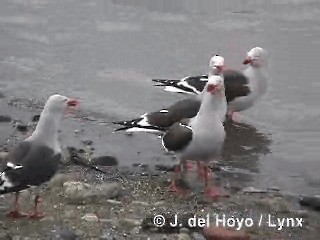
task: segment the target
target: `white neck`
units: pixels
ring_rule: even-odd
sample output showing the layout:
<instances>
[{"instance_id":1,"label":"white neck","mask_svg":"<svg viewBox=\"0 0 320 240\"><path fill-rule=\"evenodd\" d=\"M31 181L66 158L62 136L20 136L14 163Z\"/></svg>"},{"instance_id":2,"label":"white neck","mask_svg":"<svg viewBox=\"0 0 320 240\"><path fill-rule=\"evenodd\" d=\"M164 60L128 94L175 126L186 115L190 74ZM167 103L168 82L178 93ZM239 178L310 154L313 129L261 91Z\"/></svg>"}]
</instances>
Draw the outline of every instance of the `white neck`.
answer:
<instances>
[{"instance_id":1,"label":"white neck","mask_svg":"<svg viewBox=\"0 0 320 240\"><path fill-rule=\"evenodd\" d=\"M249 80L250 89L251 89L254 95L256 95L256 97L258 97L262 95L267 91L268 79L268 75L267 66L256 67L250 66L246 69L245 68L244 74Z\"/></svg>"},{"instance_id":2,"label":"white neck","mask_svg":"<svg viewBox=\"0 0 320 240\"><path fill-rule=\"evenodd\" d=\"M213 97L210 93L204 93L203 96L202 103L199 110L197 117L198 118L215 119L216 117L218 121L224 121L227 109L227 106L226 99L224 91L216 93Z\"/></svg>"},{"instance_id":3,"label":"white neck","mask_svg":"<svg viewBox=\"0 0 320 240\"><path fill-rule=\"evenodd\" d=\"M31 136L27 139L25 140L30 141L34 141L41 144L51 148L53 148L56 153L61 151L58 140L58 130L60 126L60 122L62 118L62 114L59 113L51 114L46 110L48 109L44 109L41 114L39 121L35 130Z\"/></svg>"}]
</instances>

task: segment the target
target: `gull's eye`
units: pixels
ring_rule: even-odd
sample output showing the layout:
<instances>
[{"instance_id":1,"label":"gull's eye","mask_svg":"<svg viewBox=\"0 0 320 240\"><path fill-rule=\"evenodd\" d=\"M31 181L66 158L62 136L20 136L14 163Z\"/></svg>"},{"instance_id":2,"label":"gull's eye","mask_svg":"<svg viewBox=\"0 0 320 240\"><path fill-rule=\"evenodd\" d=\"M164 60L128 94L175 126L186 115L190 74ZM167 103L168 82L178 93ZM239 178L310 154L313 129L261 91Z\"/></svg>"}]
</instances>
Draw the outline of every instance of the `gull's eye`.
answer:
<instances>
[{"instance_id":1,"label":"gull's eye","mask_svg":"<svg viewBox=\"0 0 320 240\"><path fill-rule=\"evenodd\" d=\"M65 102L69 99L63 99L63 102Z\"/></svg>"}]
</instances>

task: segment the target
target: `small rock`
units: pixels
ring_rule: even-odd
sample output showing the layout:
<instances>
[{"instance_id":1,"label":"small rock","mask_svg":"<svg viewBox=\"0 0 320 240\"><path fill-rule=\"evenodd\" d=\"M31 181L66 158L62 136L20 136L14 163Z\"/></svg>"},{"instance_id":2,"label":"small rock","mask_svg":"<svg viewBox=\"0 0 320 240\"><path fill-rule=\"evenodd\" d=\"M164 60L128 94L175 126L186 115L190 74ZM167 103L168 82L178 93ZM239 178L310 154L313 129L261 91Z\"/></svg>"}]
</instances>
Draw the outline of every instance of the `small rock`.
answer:
<instances>
[{"instance_id":1,"label":"small rock","mask_svg":"<svg viewBox=\"0 0 320 240\"><path fill-rule=\"evenodd\" d=\"M173 172L174 170L174 166L170 166L162 165L158 164L160 165L155 165L155 169L159 171L169 172Z\"/></svg>"},{"instance_id":2,"label":"small rock","mask_svg":"<svg viewBox=\"0 0 320 240\"><path fill-rule=\"evenodd\" d=\"M64 227L60 227L53 230L52 231L52 240L80 240L80 237L75 233L68 229Z\"/></svg>"},{"instance_id":3,"label":"small rock","mask_svg":"<svg viewBox=\"0 0 320 240\"><path fill-rule=\"evenodd\" d=\"M12 239L9 234L1 232L0 235L0 239L3 240L11 240Z\"/></svg>"},{"instance_id":4,"label":"small rock","mask_svg":"<svg viewBox=\"0 0 320 240\"><path fill-rule=\"evenodd\" d=\"M252 187L249 187L245 188L241 191L244 193L267 193L267 190L260 189Z\"/></svg>"},{"instance_id":5,"label":"small rock","mask_svg":"<svg viewBox=\"0 0 320 240\"><path fill-rule=\"evenodd\" d=\"M315 210L318 211L320 211L320 197L316 196L302 196L300 200L299 201L300 205L310 207Z\"/></svg>"},{"instance_id":6,"label":"small rock","mask_svg":"<svg viewBox=\"0 0 320 240\"><path fill-rule=\"evenodd\" d=\"M93 141L91 140L83 140L82 143L87 146L91 146L93 143Z\"/></svg>"},{"instance_id":7,"label":"small rock","mask_svg":"<svg viewBox=\"0 0 320 240\"><path fill-rule=\"evenodd\" d=\"M270 186L272 187L268 187L267 190L270 191L276 192L280 192L280 188L276 186Z\"/></svg>"},{"instance_id":8,"label":"small rock","mask_svg":"<svg viewBox=\"0 0 320 240\"><path fill-rule=\"evenodd\" d=\"M92 213L89 213L85 215L80 219L82 219L88 222L98 222L99 220L98 216L97 215Z\"/></svg>"},{"instance_id":9,"label":"small rock","mask_svg":"<svg viewBox=\"0 0 320 240\"><path fill-rule=\"evenodd\" d=\"M112 199L108 199L106 202L113 205L122 205L122 203L123 202L119 201Z\"/></svg>"},{"instance_id":10,"label":"small rock","mask_svg":"<svg viewBox=\"0 0 320 240\"><path fill-rule=\"evenodd\" d=\"M250 240L250 239L249 235L241 231L231 230L229 230L223 227L210 227L208 228L204 228L202 233L206 240Z\"/></svg>"},{"instance_id":11,"label":"small rock","mask_svg":"<svg viewBox=\"0 0 320 240\"><path fill-rule=\"evenodd\" d=\"M63 213L63 218L65 219L69 219L74 218L74 210L65 210Z\"/></svg>"},{"instance_id":12,"label":"small rock","mask_svg":"<svg viewBox=\"0 0 320 240\"><path fill-rule=\"evenodd\" d=\"M6 115L0 115L0 122L11 122L12 120L12 118L10 116Z\"/></svg>"},{"instance_id":13,"label":"small rock","mask_svg":"<svg viewBox=\"0 0 320 240\"><path fill-rule=\"evenodd\" d=\"M103 234L99 239L100 240L116 240L116 239L113 235L106 233L107 234Z\"/></svg>"},{"instance_id":14,"label":"small rock","mask_svg":"<svg viewBox=\"0 0 320 240\"><path fill-rule=\"evenodd\" d=\"M149 176L149 173L147 172L141 172L140 175L144 177L145 176Z\"/></svg>"},{"instance_id":15,"label":"small rock","mask_svg":"<svg viewBox=\"0 0 320 240\"><path fill-rule=\"evenodd\" d=\"M28 131L28 126L23 124L18 124L17 123L16 128L19 132L23 132L24 133Z\"/></svg>"},{"instance_id":16,"label":"small rock","mask_svg":"<svg viewBox=\"0 0 320 240\"><path fill-rule=\"evenodd\" d=\"M266 211L271 212L275 212L286 213L290 212L291 208L289 202L279 197L276 197L272 198L265 198L257 200L256 204L260 207L264 208Z\"/></svg>"},{"instance_id":17,"label":"small rock","mask_svg":"<svg viewBox=\"0 0 320 240\"><path fill-rule=\"evenodd\" d=\"M134 205L145 206L145 207L149 206L149 203L140 201L132 201L131 204Z\"/></svg>"},{"instance_id":18,"label":"small rock","mask_svg":"<svg viewBox=\"0 0 320 240\"><path fill-rule=\"evenodd\" d=\"M159 202L155 202L154 205L156 207L157 207L165 205L165 201L157 201Z\"/></svg>"},{"instance_id":19,"label":"small rock","mask_svg":"<svg viewBox=\"0 0 320 240\"><path fill-rule=\"evenodd\" d=\"M110 198L114 198L120 195L121 187L119 183L105 183L93 185L86 184L82 182L75 182L71 181L69 182L64 182L63 186L65 190L66 199L74 203L89 203L105 201Z\"/></svg>"},{"instance_id":20,"label":"small rock","mask_svg":"<svg viewBox=\"0 0 320 240\"><path fill-rule=\"evenodd\" d=\"M39 221L42 222L52 222L56 219L52 216L47 216L43 218Z\"/></svg>"},{"instance_id":21,"label":"small rock","mask_svg":"<svg viewBox=\"0 0 320 240\"><path fill-rule=\"evenodd\" d=\"M91 160L90 162L95 165L102 166L114 166L118 165L118 161L115 157L111 156L99 156L101 157L96 157L92 159Z\"/></svg>"},{"instance_id":22,"label":"small rock","mask_svg":"<svg viewBox=\"0 0 320 240\"><path fill-rule=\"evenodd\" d=\"M120 226L128 228L135 228L133 227L141 226L142 222L141 220L130 219L128 218L122 218L124 219L119 219L118 224L118 226Z\"/></svg>"},{"instance_id":23,"label":"small rock","mask_svg":"<svg viewBox=\"0 0 320 240\"><path fill-rule=\"evenodd\" d=\"M178 236L178 240L191 240L191 238L188 234L184 233L180 233Z\"/></svg>"},{"instance_id":24,"label":"small rock","mask_svg":"<svg viewBox=\"0 0 320 240\"><path fill-rule=\"evenodd\" d=\"M31 120L33 122L38 122L40 118L40 114L36 115L34 115Z\"/></svg>"},{"instance_id":25,"label":"small rock","mask_svg":"<svg viewBox=\"0 0 320 240\"><path fill-rule=\"evenodd\" d=\"M193 236L194 240L205 240L205 238L203 237L204 236L199 233L195 232L194 231Z\"/></svg>"},{"instance_id":26,"label":"small rock","mask_svg":"<svg viewBox=\"0 0 320 240\"><path fill-rule=\"evenodd\" d=\"M8 154L8 152L0 152L0 161L5 160Z\"/></svg>"},{"instance_id":27,"label":"small rock","mask_svg":"<svg viewBox=\"0 0 320 240\"><path fill-rule=\"evenodd\" d=\"M183 229L182 227L179 231L179 233L189 234L189 232L190 232L188 228L183 227Z\"/></svg>"},{"instance_id":28,"label":"small rock","mask_svg":"<svg viewBox=\"0 0 320 240\"><path fill-rule=\"evenodd\" d=\"M81 131L76 129L75 131L74 129L74 134L78 135L79 133L80 135Z\"/></svg>"},{"instance_id":29,"label":"small rock","mask_svg":"<svg viewBox=\"0 0 320 240\"><path fill-rule=\"evenodd\" d=\"M59 173L57 174L50 180L49 185L48 183L49 188L58 188L63 187L64 182L68 181L67 180L67 176L64 174Z\"/></svg>"}]
</instances>

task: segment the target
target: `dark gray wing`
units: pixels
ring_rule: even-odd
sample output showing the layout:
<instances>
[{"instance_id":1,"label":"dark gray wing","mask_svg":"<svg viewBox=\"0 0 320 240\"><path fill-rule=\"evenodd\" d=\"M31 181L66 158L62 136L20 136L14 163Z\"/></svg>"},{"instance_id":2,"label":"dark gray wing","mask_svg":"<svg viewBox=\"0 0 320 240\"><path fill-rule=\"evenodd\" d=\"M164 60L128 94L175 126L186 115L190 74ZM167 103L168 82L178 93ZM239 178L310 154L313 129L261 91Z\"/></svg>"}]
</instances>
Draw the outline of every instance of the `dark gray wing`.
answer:
<instances>
[{"instance_id":1,"label":"dark gray wing","mask_svg":"<svg viewBox=\"0 0 320 240\"><path fill-rule=\"evenodd\" d=\"M162 143L166 150L171 151L180 151L187 147L190 142L192 141L193 133L192 129L189 127L180 123L174 123L168 130L164 135L162 139Z\"/></svg>"},{"instance_id":2,"label":"dark gray wing","mask_svg":"<svg viewBox=\"0 0 320 240\"><path fill-rule=\"evenodd\" d=\"M30 186L37 186L51 179L58 169L59 163L61 159L61 153L55 154L52 148L44 146L37 145L30 142L22 142L11 151L8 157L8 161L6 166L4 170L2 171L0 181L0 194L18 191L29 187Z\"/></svg>"},{"instance_id":3,"label":"dark gray wing","mask_svg":"<svg viewBox=\"0 0 320 240\"><path fill-rule=\"evenodd\" d=\"M250 89L248 85L249 82L247 78L242 72L234 70L225 70L223 73L224 77L225 89L227 103L233 101L236 97L246 96L250 93Z\"/></svg>"},{"instance_id":4,"label":"dark gray wing","mask_svg":"<svg viewBox=\"0 0 320 240\"><path fill-rule=\"evenodd\" d=\"M172 105L166 109L164 109L158 112L154 112L150 114L148 114L148 119L150 124L159 126L164 127L168 127L177 122L181 121L182 119L189 118L196 116L200 108L201 102L199 99L195 98L189 98L187 99L181 100ZM165 114L164 111L168 111Z\"/></svg>"},{"instance_id":5,"label":"dark gray wing","mask_svg":"<svg viewBox=\"0 0 320 240\"><path fill-rule=\"evenodd\" d=\"M163 128L167 128L171 126L173 124L182 120L182 119L189 118L196 116L200 108L201 102L199 99L195 98L190 98L182 100L179 101L167 108L159 111L150 113L147 115L149 124Z\"/></svg>"},{"instance_id":6,"label":"dark gray wing","mask_svg":"<svg viewBox=\"0 0 320 240\"><path fill-rule=\"evenodd\" d=\"M117 124L125 126L116 130L116 131L125 130L135 127L154 130L164 131L173 124L182 120L182 119L189 118L196 116L200 108L201 102L198 98L188 98L187 99L181 100L172 105L168 108L146 114L145 114L139 118L131 120L125 121L113 122Z\"/></svg>"}]
</instances>

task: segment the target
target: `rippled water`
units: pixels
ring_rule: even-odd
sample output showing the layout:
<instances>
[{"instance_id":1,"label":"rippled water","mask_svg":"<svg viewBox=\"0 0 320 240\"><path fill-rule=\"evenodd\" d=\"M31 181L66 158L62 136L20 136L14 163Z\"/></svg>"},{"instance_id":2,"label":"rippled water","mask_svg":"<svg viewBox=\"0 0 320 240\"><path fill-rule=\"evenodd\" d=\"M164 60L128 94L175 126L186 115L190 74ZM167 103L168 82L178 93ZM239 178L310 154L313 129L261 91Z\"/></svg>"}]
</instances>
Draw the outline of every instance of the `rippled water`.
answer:
<instances>
[{"instance_id":1,"label":"rippled water","mask_svg":"<svg viewBox=\"0 0 320 240\"><path fill-rule=\"evenodd\" d=\"M320 121L319 97L320 87L318 76L320 37L320 7L317 0L254 0L231 0L226 3L210 0L197 1L187 0L144 0L132 2L123 0L61 0L57 1L41 0L2 0L0 4L0 89L7 96L44 99L51 93L58 92L80 98L85 111L99 114L108 120L112 120L135 117L147 111L161 108L184 96L166 93L151 86L150 78L163 77L179 78L191 74L206 73L208 60L212 54L219 53L225 57L228 66L239 69L246 51L255 46L265 47L270 53L270 71L271 81L267 94L261 102L242 115L248 125L240 126L242 130L232 127L229 136L235 136L228 142L224 158L234 169L241 169L231 176L262 187L275 186L298 193L319 193L320 179L320 161L319 157ZM133 138L127 151L142 150L149 151L148 159L152 159L152 152L155 148L158 155L162 153L159 143L146 144L157 140L147 135L134 137L139 138L139 146L135 146L135 142Z\"/></svg>"}]
</instances>

